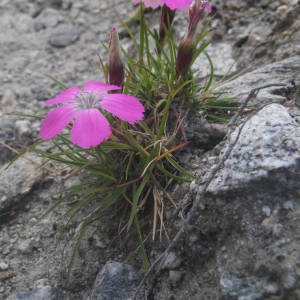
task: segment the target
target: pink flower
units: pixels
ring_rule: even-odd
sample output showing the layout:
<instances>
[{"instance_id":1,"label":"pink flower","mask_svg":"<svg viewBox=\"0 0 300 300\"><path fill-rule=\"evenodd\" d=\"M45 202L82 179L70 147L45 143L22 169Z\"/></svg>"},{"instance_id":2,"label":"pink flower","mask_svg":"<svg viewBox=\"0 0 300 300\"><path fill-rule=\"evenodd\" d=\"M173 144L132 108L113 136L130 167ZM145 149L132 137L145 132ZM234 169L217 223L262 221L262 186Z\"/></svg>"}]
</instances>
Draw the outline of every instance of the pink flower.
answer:
<instances>
[{"instance_id":1,"label":"pink flower","mask_svg":"<svg viewBox=\"0 0 300 300\"><path fill-rule=\"evenodd\" d=\"M171 9L173 10L176 9L185 10L189 7L192 2L192 0L135 0L135 4L137 4L141 2L143 2L146 7L150 7L154 9L165 4L166 5Z\"/></svg>"},{"instance_id":2,"label":"pink flower","mask_svg":"<svg viewBox=\"0 0 300 300\"><path fill-rule=\"evenodd\" d=\"M89 81L84 84L83 90L75 86L73 86L63 91L54 98L46 100L46 105L58 104L62 104L49 112L42 124L40 132L41 137L45 140L51 139L57 135L74 119L74 123L70 135L73 143L83 148L88 148L95 147L103 141L108 139L111 134L111 127L105 116L101 113L100 109L106 110L123 121L133 124L143 119L144 107L137 98L128 95L116 93L117 94L107 94L106 92L112 90L120 90L120 87L115 85L108 85L104 83L96 81Z\"/></svg>"}]
</instances>

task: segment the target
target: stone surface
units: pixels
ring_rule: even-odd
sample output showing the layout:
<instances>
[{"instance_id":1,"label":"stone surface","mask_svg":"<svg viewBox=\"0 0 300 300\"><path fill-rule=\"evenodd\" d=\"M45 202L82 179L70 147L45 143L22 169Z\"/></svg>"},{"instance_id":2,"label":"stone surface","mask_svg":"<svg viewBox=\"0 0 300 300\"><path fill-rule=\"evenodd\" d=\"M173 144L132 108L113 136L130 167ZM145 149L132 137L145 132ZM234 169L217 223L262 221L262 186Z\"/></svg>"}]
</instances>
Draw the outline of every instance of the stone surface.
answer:
<instances>
[{"instance_id":1,"label":"stone surface","mask_svg":"<svg viewBox=\"0 0 300 300\"><path fill-rule=\"evenodd\" d=\"M9 296L6 300L66 300L70 299L67 295L67 293L59 289L48 286L46 287L45 287L34 289L30 291L26 291L22 292L21 291Z\"/></svg>"},{"instance_id":2,"label":"stone surface","mask_svg":"<svg viewBox=\"0 0 300 300\"><path fill-rule=\"evenodd\" d=\"M60 22L63 20L63 16L60 13L60 12L52 8L45 8L38 16L35 21L34 27L37 31L50 27L54 27Z\"/></svg>"},{"instance_id":3,"label":"stone surface","mask_svg":"<svg viewBox=\"0 0 300 300\"><path fill-rule=\"evenodd\" d=\"M57 27L57 28L51 35L49 39L49 42L52 46L57 47L65 47L70 45L74 43L79 37L79 33L77 28L71 25L61 25Z\"/></svg>"},{"instance_id":4,"label":"stone surface","mask_svg":"<svg viewBox=\"0 0 300 300\"><path fill-rule=\"evenodd\" d=\"M32 156L27 155L20 158L13 163L7 168L7 164L3 166L0 171L0 212L2 212L9 208L19 204L25 197L27 195L31 192L35 185L39 183L42 177L42 173L39 167L40 162L37 158Z\"/></svg>"},{"instance_id":5,"label":"stone surface","mask_svg":"<svg viewBox=\"0 0 300 300\"><path fill-rule=\"evenodd\" d=\"M112 262L106 264L101 271L97 276L91 296L91 300L126 300L133 299L137 287L141 279L131 266L117 262ZM143 289L141 289L140 295L143 296Z\"/></svg>"},{"instance_id":6,"label":"stone surface","mask_svg":"<svg viewBox=\"0 0 300 300\"><path fill-rule=\"evenodd\" d=\"M289 85L293 79L298 87L300 84L300 56L294 56L277 62L264 66L240 76L233 80L223 84L218 87L219 91L227 92L236 97L235 101L241 103L252 89L265 85L271 84L273 83ZM267 89L261 90L258 95L250 104L255 105L263 105L276 102L278 103L282 103L287 100L287 96L281 93L282 88L278 87L271 87Z\"/></svg>"},{"instance_id":7,"label":"stone surface","mask_svg":"<svg viewBox=\"0 0 300 300\"><path fill-rule=\"evenodd\" d=\"M267 284L268 280L267 278L247 277L249 278L239 278L229 273L223 273L221 276L220 283L225 300L226 299L252 300L258 300L263 299L264 291L263 287Z\"/></svg>"},{"instance_id":8,"label":"stone surface","mask_svg":"<svg viewBox=\"0 0 300 300\"><path fill-rule=\"evenodd\" d=\"M233 58L232 51L232 45L228 43L220 42L213 47L208 47L207 52L211 58L213 62L214 68L214 74L217 78L221 78L225 76L228 76L237 71L237 66L236 62ZM210 67L209 62L205 55L201 54L194 63L193 68L197 73L200 78L209 76L210 72Z\"/></svg>"},{"instance_id":9,"label":"stone surface","mask_svg":"<svg viewBox=\"0 0 300 300\"><path fill-rule=\"evenodd\" d=\"M292 118L284 107L278 104L272 104L265 107L247 121L243 128L238 141L224 167L209 186L209 191L213 193L218 193L225 190L241 189L246 186L248 188L250 183L267 184L266 180L270 182L274 179L283 189L289 185L295 185L300 167L300 128L298 123ZM232 135L231 139L235 139L238 129ZM287 175L292 178L287 179ZM285 171L288 173L284 176Z\"/></svg>"}]
</instances>

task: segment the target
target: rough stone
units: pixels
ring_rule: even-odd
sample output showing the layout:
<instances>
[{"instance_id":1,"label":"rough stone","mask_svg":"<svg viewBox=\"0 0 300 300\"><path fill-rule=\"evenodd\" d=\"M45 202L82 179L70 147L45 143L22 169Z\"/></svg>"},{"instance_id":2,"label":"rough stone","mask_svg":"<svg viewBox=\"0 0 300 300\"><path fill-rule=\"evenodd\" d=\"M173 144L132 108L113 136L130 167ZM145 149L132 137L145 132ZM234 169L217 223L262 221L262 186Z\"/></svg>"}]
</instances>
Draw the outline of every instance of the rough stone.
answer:
<instances>
[{"instance_id":1,"label":"rough stone","mask_svg":"<svg viewBox=\"0 0 300 300\"><path fill-rule=\"evenodd\" d=\"M266 278L249 277L241 278L238 277L233 274L227 273L223 273L221 276L220 283L225 299L251 300L258 300L263 299L263 286L267 284L268 279Z\"/></svg>"},{"instance_id":2,"label":"rough stone","mask_svg":"<svg viewBox=\"0 0 300 300\"><path fill-rule=\"evenodd\" d=\"M253 71L249 72L219 86L218 91L227 92L236 97L236 102L241 103L252 89L265 85L277 83L289 85L292 80L295 80L297 87L300 83L300 56L294 56L283 60L263 66ZM267 89L261 90L258 95L250 104L258 106L273 103L282 103L288 98L281 92L283 88L277 87L271 87Z\"/></svg>"},{"instance_id":3,"label":"rough stone","mask_svg":"<svg viewBox=\"0 0 300 300\"><path fill-rule=\"evenodd\" d=\"M54 27L60 22L63 20L63 16L60 13L60 12L55 9L48 7L49 8L45 8L38 16L35 21L34 27L36 31L47 28L48 27Z\"/></svg>"},{"instance_id":4,"label":"rough stone","mask_svg":"<svg viewBox=\"0 0 300 300\"><path fill-rule=\"evenodd\" d=\"M170 270L178 268L181 264L182 262L180 257L174 252L170 252L166 259L165 259L164 263L162 267L164 269L168 269Z\"/></svg>"},{"instance_id":5,"label":"rough stone","mask_svg":"<svg viewBox=\"0 0 300 300\"><path fill-rule=\"evenodd\" d=\"M30 193L35 185L41 180L42 171L38 168L40 161L36 158L27 154L26 156L20 158L8 167L5 164L0 170L0 212L20 203L28 193Z\"/></svg>"},{"instance_id":6,"label":"rough stone","mask_svg":"<svg viewBox=\"0 0 300 300\"><path fill-rule=\"evenodd\" d=\"M30 291L21 291L9 296L6 300L59 300L69 300L69 298L66 292L59 289L48 286L46 287L45 287L34 289Z\"/></svg>"},{"instance_id":7,"label":"rough stone","mask_svg":"<svg viewBox=\"0 0 300 300\"><path fill-rule=\"evenodd\" d=\"M233 59L232 50L232 46L228 43L220 42L216 43L216 47L208 47L207 52L213 60L214 68L214 75L218 77L228 76L233 73L237 71L236 64L235 60ZM196 60L193 67L197 73L200 78L209 76L210 72L210 67L209 62L205 55L201 54Z\"/></svg>"},{"instance_id":8,"label":"rough stone","mask_svg":"<svg viewBox=\"0 0 300 300\"><path fill-rule=\"evenodd\" d=\"M0 261L0 271L6 271L8 269L9 265L5 262Z\"/></svg>"},{"instance_id":9,"label":"rough stone","mask_svg":"<svg viewBox=\"0 0 300 300\"><path fill-rule=\"evenodd\" d=\"M0 111L2 111L4 113L10 113L14 112L17 106L17 101L15 93L11 90L10 91L9 89L5 91L1 99L0 104Z\"/></svg>"},{"instance_id":10,"label":"rough stone","mask_svg":"<svg viewBox=\"0 0 300 300\"><path fill-rule=\"evenodd\" d=\"M179 271L171 270L169 272L169 281L170 285L174 288L178 286L179 285L181 280L182 280L183 274L184 276L183 272Z\"/></svg>"},{"instance_id":11,"label":"rough stone","mask_svg":"<svg viewBox=\"0 0 300 300\"><path fill-rule=\"evenodd\" d=\"M32 131L31 126L31 124L29 120L17 120L15 124L16 132L17 130L17 135L19 139L23 139L23 138L31 136Z\"/></svg>"},{"instance_id":12,"label":"rough stone","mask_svg":"<svg viewBox=\"0 0 300 300\"><path fill-rule=\"evenodd\" d=\"M57 47L65 47L70 45L74 43L79 37L79 32L77 28L71 25L67 25L63 24L59 26L58 26L54 32L50 35L49 42L52 46Z\"/></svg>"},{"instance_id":13,"label":"rough stone","mask_svg":"<svg viewBox=\"0 0 300 300\"><path fill-rule=\"evenodd\" d=\"M221 190L225 190L249 186L250 182L265 183L265 180L270 181L274 180L284 188L288 185L295 184L299 170L300 152L300 128L297 122L292 118L284 107L278 104L272 104L265 107L252 117L247 122L243 128L238 141L224 167L218 174L209 187L209 191L213 193L217 193ZM290 173L291 178L287 183L287 178L281 175L285 171ZM238 132L237 128L230 138L234 139Z\"/></svg>"},{"instance_id":14,"label":"rough stone","mask_svg":"<svg viewBox=\"0 0 300 300\"><path fill-rule=\"evenodd\" d=\"M21 240L17 246L17 250L21 251L20 252L20 253L25 254L30 254L32 252L33 248L33 244L32 240L28 239L24 240Z\"/></svg>"},{"instance_id":15,"label":"rough stone","mask_svg":"<svg viewBox=\"0 0 300 300\"><path fill-rule=\"evenodd\" d=\"M140 277L134 270L130 265L123 264L118 262L111 262L106 264L98 275L95 281L93 290L91 296L91 300L126 300L133 299L137 287L140 281ZM143 295L143 289L141 289L140 295Z\"/></svg>"}]
</instances>

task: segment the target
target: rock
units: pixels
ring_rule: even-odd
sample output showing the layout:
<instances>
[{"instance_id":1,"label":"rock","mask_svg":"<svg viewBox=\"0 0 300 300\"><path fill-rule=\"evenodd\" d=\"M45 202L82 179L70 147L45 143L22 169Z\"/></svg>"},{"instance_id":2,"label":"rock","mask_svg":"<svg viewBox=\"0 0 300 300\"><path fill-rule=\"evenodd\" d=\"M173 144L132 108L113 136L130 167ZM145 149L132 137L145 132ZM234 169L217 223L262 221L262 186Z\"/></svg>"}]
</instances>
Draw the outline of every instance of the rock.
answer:
<instances>
[{"instance_id":1,"label":"rock","mask_svg":"<svg viewBox=\"0 0 300 300\"><path fill-rule=\"evenodd\" d=\"M277 187L281 187L283 190L294 185L296 189L297 185L296 180L298 178L300 155L300 128L296 121L292 118L284 107L278 104L272 104L263 108L246 123L242 130L240 137L224 167L218 174L209 187L209 191L213 193L217 193L221 191L239 189L245 187L249 188L249 184L252 183L257 186L263 185L267 188L267 182L276 182ZM231 138L235 138L238 129L236 129ZM292 177L287 182L287 176Z\"/></svg>"},{"instance_id":2,"label":"rock","mask_svg":"<svg viewBox=\"0 0 300 300\"><path fill-rule=\"evenodd\" d=\"M41 161L35 157L31 155L27 155L18 159L8 167L5 164L0 170L0 212L2 212L13 206L19 205L26 195L30 193L34 187L41 179L42 172L38 167Z\"/></svg>"},{"instance_id":3,"label":"rock","mask_svg":"<svg viewBox=\"0 0 300 300\"><path fill-rule=\"evenodd\" d=\"M218 91L226 92L236 97L235 102L242 103L251 90L260 86L275 83L286 84L288 85L293 79L296 83L297 87L300 83L300 56L295 56L261 67L251 72L249 72L231 81L219 86ZM250 104L259 106L274 103L283 103L286 99L286 95L280 95L281 88L276 87L272 87L260 91L257 97L252 100Z\"/></svg>"},{"instance_id":4,"label":"rock","mask_svg":"<svg viewBox=\"0 0 300 300\"><path fill-rule=\"evenodd\" d=\"M192 142L194 147L198 147L202 149L208 150L213 148L225 137L227 129L226 125L214 123L210 123L203 119L199 114L195 113L190 113L184 121L183 125L188 141Z\"/></svg>"},{"instance_id":5,"label":"rock","mask_svg":"<svg viewBox=\"0 0 300 300\"><path fill-rule=\"evenodd\" d=\"M15 111L17 104L16 96L14 92L11 90L9 89L5 91L1 99L0 104L1 104L0 109L3 113L11 113Z\"/></svg>"},{"instance_id":6,"label":"rock","mask_svg":"<svg viewBox=\"0 0 300 300\"><path fill-rule=\"evenodd\" d=\"M288 6L286 5L282 5L278 7L276 12L278 15L280 17L285 14L286 14L286 13L288 10Z\"/></svg>"},{"instance_id":7,"label":"rock","mask_svg":"<svg viewBox=\"0 0 300 300\"><path fill-rule=\"evenodd\" d=\"M283 205L284 209L285 209L289 211L294 211L295 209L295 203L292 201L286 201Z\"/></svg>"},{"instance_id":8,"label":"rock","mask_svg":"<svg viewBox=\"0 0 300 300\"><path fill-rule=\"evenodd\" d=\"M6 271L8 269L9 265L6 263L2 261L0 261L0 271Z\"/></svg>"},{"instance_id":9,"label":"rock","mask_svg":"<svg viewBox=\"0 0 300 300\"><path fill-rule=\"evenodd\" d=\"M50 27L54 27L60 22L64 19L58 10L48 7L43 10L42 11L37 17L34 24L34 27L36 31L41 31L39 30L44 29Z\"/></svg>"},{"instance_id":10,"label":"rock","mask_svg":"<svg viewBox=\"0 0 300 300\"><path fill-rule=\"evenodd\" d=\"M169 282L172 288L173 286L173 288L177 287L182 279L183 275L184 275L183 272L179 271L171 270L169 272Z\"/></svg>"},{"instance_id":11,"label":"rock","mask_svg":"<svg viewBox=\"0 0 300 300\"><path fill-rule=\"evenodd\" d=\"M75 26L69 25L61 24L63 25L58 26L56 30L50 35L49 42L52 46L57 47L65 47L70 45L74 43L79 37L79 32Z\"/></svg>"},{"instance_id":12,"label":"rock","mask_svg":"<svg viewBox=\"0 0 300 300\"><path fill-rule=\"evenodd\" d=\"M176 253L171 251L165 260L163 264L162 269L167 269L172 270L178 268L181 264L182 262L180 257L176 255Z\"/></svg>"},{"instance_id":13,"label":"rock","mask_svg":"<svg viewBox=\"0 0 300 300\"><path fill-rule=\"evenodd\" d=\"M32 240L28 239L24 240L21 240L17 246L17 250L21 252L19 253L26 254L30 254L32 252L33 248L33 244Z\"/></svg>"},{"instance_id":14,"label":"rock","mask_svg":"<svg viewBox=\"0 0 300 300\"><path fill-rule=\"evenodd\" d=\"M26 291L22 292L21 291L9 296L6 300L59 300L69 300L69 298L66 292L59 289L48 286L46 287L45 287L34 289L30 291Z\"/></svg>"},{"instance_id":15,"label":"rock","mask_svg":"<svg viewBox=\"0 0 300 300\"><path fill-rule=\"evenodd\" d=\"M28 120L17 120L15 124L15 126L18 138L21 139L28 137L30 137L32 132L31 125L30 121Z\"/></svg>"},{"instance_id":16,"label":"rock","mask_svg":"<svg viewBox=\"0 0 300 300\"><path fill-rule=\"evenodd\" d=\"M238 277L233 274L227 273L222 273L220 281L220 285L225 299L251 300L259 300L263 299L263 287L269 280L266 278L249 277L241 278Z\"/></svg>"},{"instance_id":17,"label":"rock","mask_svg":"<svg viewBox=\"0 0 300 300\"><path fill-rule=\"evenodd\" d=\"M236 71L236 63L232 55L232 47L229 43L219 42L213 47L208 46L207 51L211 58L213 58L214 71L214 75L219 77L228 76ZM200 78L206 77L210 75L210 66L208 61L204 54L201 54L196 60L193 65L193 70L194 68Z\"/></svg>"},{"instance_id":18,"label":"rock","mask_svg":"<svg viewBox=\"0 0 300 300\"><path fill-rule=\"evenodd\" d=\"M264 295L278 295L280 292L280 288L278 284L273 282L274 283L268 283L263 286L264 291Z\"/></svg>"},{"instance_id":19,"label":"rock","mask_svg":"<svg viewBox=\"0 0 300 300\"><path fill-rule=\"evenodd\" d=\"M131 266L117 262L110 262L105 265L97 276L94 285L91 295L91 300L126 300L133 299L137 287L141 279ZM141 299L143 299L144 290L142 288L140 293Z\"/></svg>"}]
</instances>

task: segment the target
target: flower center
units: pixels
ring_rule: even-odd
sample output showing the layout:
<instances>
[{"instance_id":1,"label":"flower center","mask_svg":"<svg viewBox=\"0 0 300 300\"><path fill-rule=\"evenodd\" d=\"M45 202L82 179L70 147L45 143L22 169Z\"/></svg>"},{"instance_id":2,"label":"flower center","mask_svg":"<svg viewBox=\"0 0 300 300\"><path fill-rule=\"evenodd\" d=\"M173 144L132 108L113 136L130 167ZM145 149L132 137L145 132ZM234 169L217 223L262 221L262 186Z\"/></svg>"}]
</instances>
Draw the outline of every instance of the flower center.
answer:
<instances>
[{"instance_id":1,"label":"flower center","mask_svg":"<svg viewBox=\"0 0 300 300\"><path fill-rule=\"evenodd\" d=\"M99 108L100 107L100 103L101 97L100 95L90 91L82 91L82 92L78 94L75 98L73 105L74 105L75 109L79 110L95 108Z\"/></svg>"}]
</instances>

